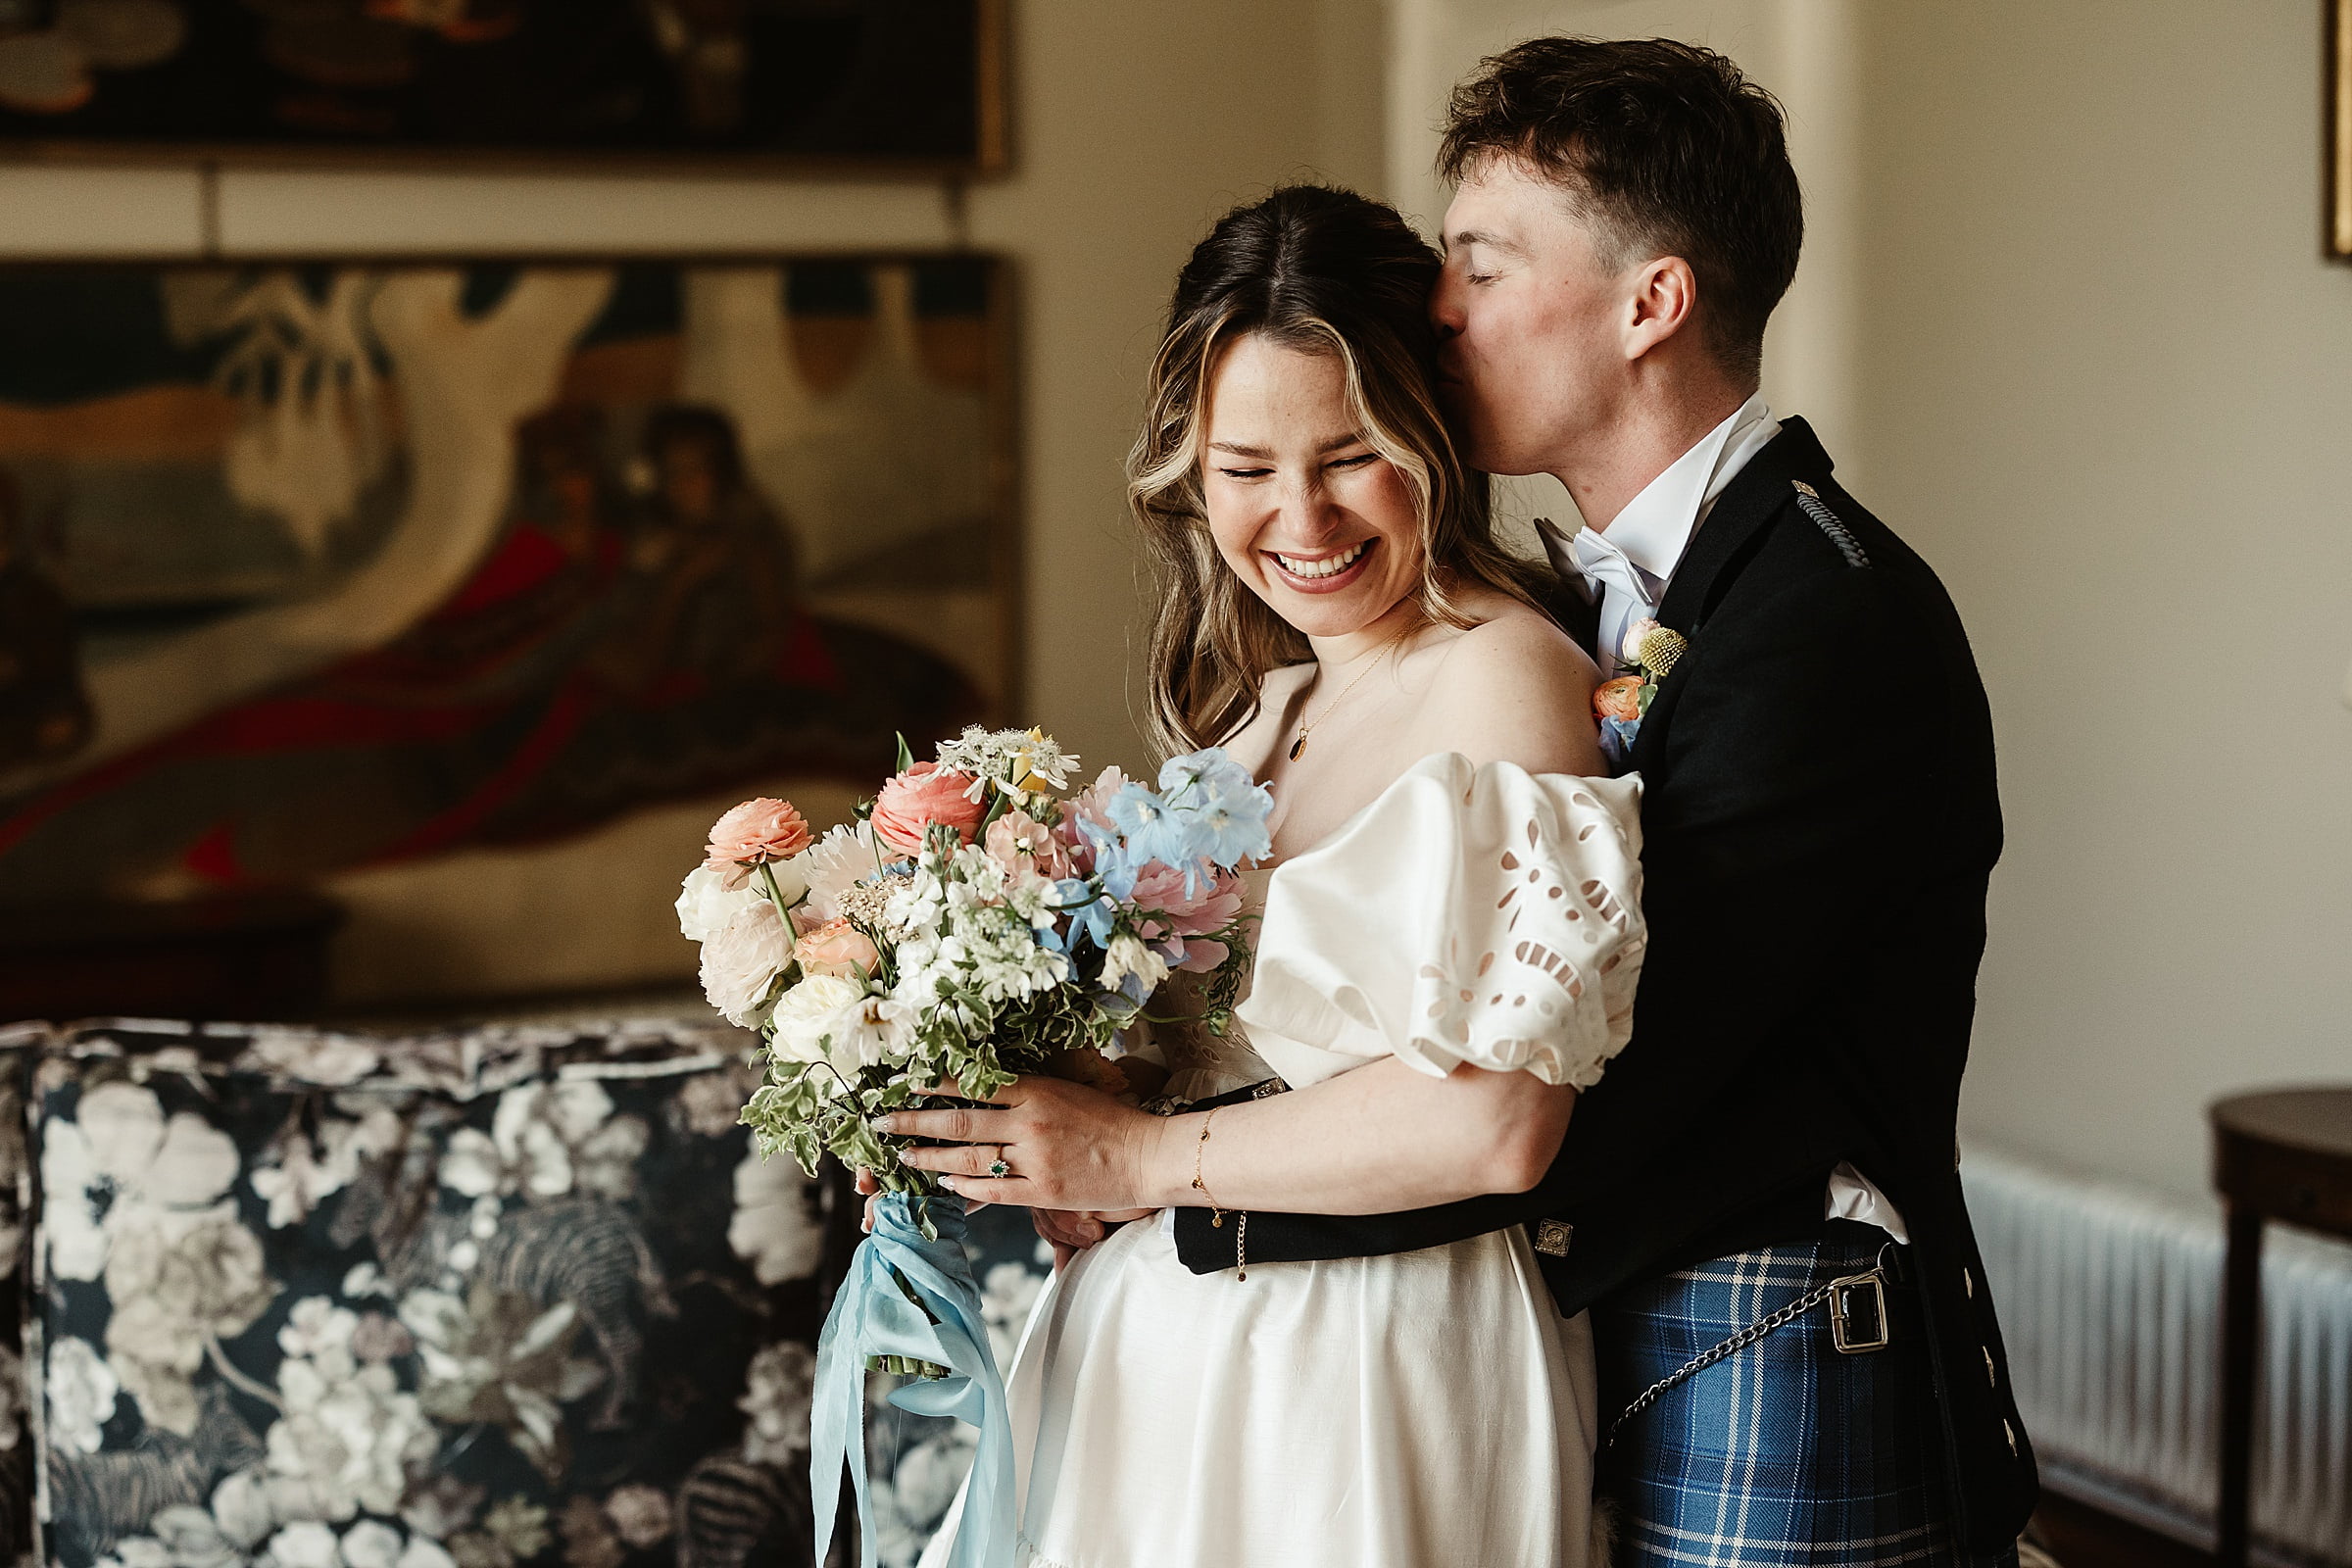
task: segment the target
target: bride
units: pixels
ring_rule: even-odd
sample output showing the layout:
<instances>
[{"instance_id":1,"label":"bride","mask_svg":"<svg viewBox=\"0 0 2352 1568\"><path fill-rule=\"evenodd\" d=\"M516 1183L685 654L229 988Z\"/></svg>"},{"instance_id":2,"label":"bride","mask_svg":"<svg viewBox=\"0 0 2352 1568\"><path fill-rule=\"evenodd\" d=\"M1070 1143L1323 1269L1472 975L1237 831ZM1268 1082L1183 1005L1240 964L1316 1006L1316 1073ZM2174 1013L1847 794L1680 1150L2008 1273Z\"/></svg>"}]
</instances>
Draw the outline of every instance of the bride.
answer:
<instances>
[{"instance_id":1,"label":"bride","mask_svg":"<svg viewBox=\"0 0 2352 1568\"><path fill-rule=\"evenodd\" d=\"M906 1153L969 1200L1032 1204L1068 1258L1037 1308L1009 1378L1023 1559L1039 1568L1581 1567L1600 1561L1592 1528L1593 1373L1585 1320L1560 1318L1522 1229L1399 1254L1307 1263L1250 1263L1248 1212L1381 1214L1534 1186L1554 1157L1578 1096L1626 1039L1642 943L1634 782L1607 780L1590 715L1593 663L1536 605L1531 574L1491 537L1483 476L1464 471L1433 401L1435 338L1423 305L1440 261L1391 209L1342 191L1294 186L1222 219L1181 271L1131 469L1132 505L1162 578L1151 663L1155 740L1171 754L1218 741L1273 790L1277 806L1251 988L1234 1031L1164 1025L1147 1050L1169 1073L1154 1114L1063 1080L1025 1079L984 1108L898 1112L888 1129L950 1141ZM1171 1223L1174 1205L1207 1206L1234 1244L1230 1269L1196 1275L1178 1258ZM945 1561L955 1514L925 1560Z\"/></svg>"}]
</instances>

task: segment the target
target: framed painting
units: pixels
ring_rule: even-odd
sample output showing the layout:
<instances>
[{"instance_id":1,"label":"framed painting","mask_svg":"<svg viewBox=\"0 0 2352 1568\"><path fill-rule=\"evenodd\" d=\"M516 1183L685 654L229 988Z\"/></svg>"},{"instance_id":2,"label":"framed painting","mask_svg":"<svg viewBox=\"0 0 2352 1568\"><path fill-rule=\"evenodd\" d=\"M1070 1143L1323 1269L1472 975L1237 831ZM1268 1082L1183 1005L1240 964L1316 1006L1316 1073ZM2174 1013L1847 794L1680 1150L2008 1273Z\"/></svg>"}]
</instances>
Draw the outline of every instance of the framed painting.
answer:
<instances>
[{"instance_id":1,"label":"framed painting","mask_svg":"<svg viewBox=\"0 0 2352 1568\"><path fill-rule=\"evenodd\" d=\"M890 769L898 733L919 744L1017 702L1005 268L972 255L768 260L0 266L0 900L166 899L285 886L341 886L470 855L469 918L537 919L514 888L554 889L545 857L662 807L701 802L627 870L608 854L579 889L664 917L710 803L775 780L832 780L869 791ZM660 930L671 967L691 966L691 950Z\"/></svg>"},{"instance_id":2,"label":"framed painting","mask_svg":"<svg viewBox=\"0 0 2352 1568\"><path fill-rule=\"evenodd\" d=\"M2333 259L2352 261L2352 0L2326 0L2328 16L2325 152L2324 161L2328 178L2327 217L2327 251Z\"/></svg>"},{"instance_id":3,"label":"framed painting","mask_svg":"<svg viewBox=\"0 0 2352 1568\"><path fill-rule=\"evenodd\" d=\"M986 172L1004 164L1004 0L0 0L0 142L25 154L416 162L448 160L751 163L861 172Z\"/></svg>"}]
</instances>

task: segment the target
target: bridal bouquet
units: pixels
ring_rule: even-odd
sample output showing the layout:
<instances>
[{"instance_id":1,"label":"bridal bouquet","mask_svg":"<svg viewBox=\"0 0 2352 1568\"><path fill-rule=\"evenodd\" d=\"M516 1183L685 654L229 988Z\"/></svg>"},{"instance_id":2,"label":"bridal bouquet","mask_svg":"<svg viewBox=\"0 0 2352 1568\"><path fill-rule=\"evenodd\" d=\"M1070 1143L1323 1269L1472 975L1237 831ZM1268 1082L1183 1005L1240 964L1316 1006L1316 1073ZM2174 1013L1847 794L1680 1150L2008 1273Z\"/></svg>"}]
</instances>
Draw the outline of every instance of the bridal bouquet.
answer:
<instances>
[{"instance_id":1,"label":"bridal bouquet","mask_svg":"<svg viewBox=\"0 0 2352 1568\"><path fill-rule=\"evenodd\" d=\"M1075 760L1041 731L970 729L916 763L902 739L897 773L847 822L818 838L788 801L754 799L722 815L676 904L683 933L702 944L702 979L712 1005L764 1040L766 1070L742 1113L764 1156L786 1151L812 1176L823 1152L871 1171L885 1189L820 1335L810 1432L817 1561L828 1556L842 1467L848 1462L872 1550L860 1433L866 1370L916 1375L889 1396L905 1409L962 1418L980 1430L955 1568L1004 1568L1014 1560L1013 1469L1003 1389L962 1240L964 1206L898 1157L906 1139L877 1132L872 1120L943 1084L987 1097L1022 1074L1059 1069L1100 1081L1105 1053L1176 969L1203 974L1204 1022L1223 1028L1248 966L1239 867L1269 853L1270 795L1215 748L1170 760L1152 786L1110 769L1065 799Z\"/></svg>"},{"instance_id":2,"label":"bridal bouquet","mask_svg":"<svg viewBox=\"0 0 2352 1568\"><path fill-rule=\"evenodd\" d=\"M677 906L683 933L702 944L702 981L714 1007L766 1042L766 1073L742 1113L764 1155L786 1151L812 1175L823 1152L871 1171L887 1191L929 1195L930 1177L898 1161L903 1140L875 1132L871 1120L946 1081L986 1097L1024 1073L1075 1068L1105 1054L1174 969L1203 973L1208 1024L1221 1028L1248 963L1238 867L1267 853L1270 795L1219 749L1172 759L1152 787L1107 768L1090 786L1064 798L1076 760L1042 732L973 728L916 763L902 740L899 770L848 822L817 838L789 802L760 798L732 808L712 828L704 863L687 877ZM915 1216L929 1234L928 1203Z\"/></svg>"}]
</instances>

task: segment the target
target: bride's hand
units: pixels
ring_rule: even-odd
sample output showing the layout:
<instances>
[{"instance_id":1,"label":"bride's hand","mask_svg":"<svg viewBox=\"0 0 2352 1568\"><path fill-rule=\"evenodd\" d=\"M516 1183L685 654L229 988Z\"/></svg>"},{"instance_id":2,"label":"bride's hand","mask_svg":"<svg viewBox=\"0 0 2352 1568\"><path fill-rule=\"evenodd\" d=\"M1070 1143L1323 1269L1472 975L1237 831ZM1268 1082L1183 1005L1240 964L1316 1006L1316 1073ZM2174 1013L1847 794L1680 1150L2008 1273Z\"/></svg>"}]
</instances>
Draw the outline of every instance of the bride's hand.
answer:
<instances>
[{"instance_id":1,"label":"bride's hand","mask_svg":"<svg viewBox=\"0 0 2352 1568\"><path fill-rule=\"evenodd\" d=\"M944 1188L971 1201L1021 1204L1035 1208L1120 1213L1152 1207L1160 1200L1152 1188L1154 1155L1166 1122L1092 1088L1061 1079L1030 1076L1019 1079L986 1102L971 1107L896 1111L876 1121L880 1131L940 1141L938 1147L906 1147L900 1155L906 1165L941 1173ZM953 1084L942 1084L926 1092L972 1100ZM1001 1177L989 1173L1000 1159L1009 1170Z\"/></svg>"}]
</instances>

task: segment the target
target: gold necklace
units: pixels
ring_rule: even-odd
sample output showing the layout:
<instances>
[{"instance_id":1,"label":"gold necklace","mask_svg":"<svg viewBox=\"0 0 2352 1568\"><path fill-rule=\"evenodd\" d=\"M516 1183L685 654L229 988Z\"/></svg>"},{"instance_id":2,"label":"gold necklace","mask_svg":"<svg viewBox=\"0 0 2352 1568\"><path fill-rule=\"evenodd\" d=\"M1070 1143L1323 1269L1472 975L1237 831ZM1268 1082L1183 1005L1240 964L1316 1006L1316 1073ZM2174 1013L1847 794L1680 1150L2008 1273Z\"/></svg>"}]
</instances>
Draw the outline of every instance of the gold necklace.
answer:
<instances>
[{"instance_id":1,"label":"gold necklace","mask_svg":"<svg viewBox=\"0 0 2352 1568\"><path fill-rule=\"evenodd\" d=\"M1394 634L1376 650L1361 672L1348 683L1326 708L1322 715L1310 721L1302 717L1298 729L1297 738L1287 754L1290 760L1297 760L1305 749L1310 729L1326 720L1350 692L1381 662L1381 657L1416 628L1418 623L1411 623Z\"/></svg>"}]
</instances>

